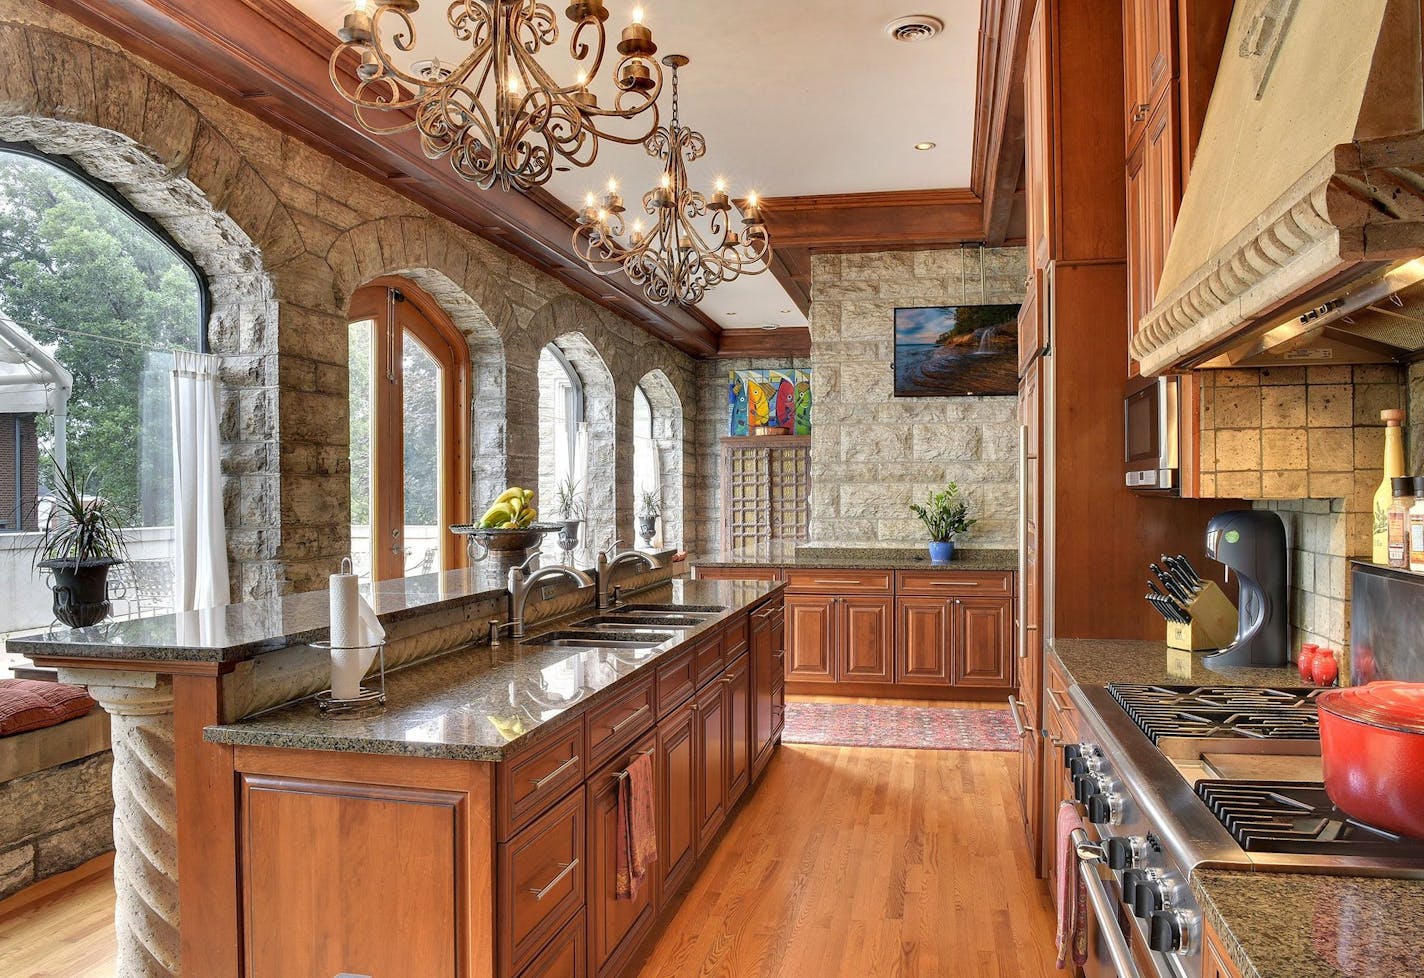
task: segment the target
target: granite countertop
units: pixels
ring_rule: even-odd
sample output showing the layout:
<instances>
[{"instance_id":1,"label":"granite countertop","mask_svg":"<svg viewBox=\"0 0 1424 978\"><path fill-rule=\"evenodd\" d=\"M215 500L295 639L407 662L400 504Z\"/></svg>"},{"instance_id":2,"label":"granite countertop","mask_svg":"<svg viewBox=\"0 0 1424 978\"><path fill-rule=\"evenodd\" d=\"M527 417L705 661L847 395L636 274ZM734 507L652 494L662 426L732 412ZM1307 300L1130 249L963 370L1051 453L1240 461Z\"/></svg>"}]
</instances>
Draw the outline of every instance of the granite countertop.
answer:
<instances>
[{"instance_id":1,"label":"granite countertop","mask_svg":"<svg viewBox=\"0 0 1424 978\"><path fill-rule=\"evenodd\" d=\"M1129 683L1159 685L1211 685L1257 687L1275 686L1298 687L1303 684L1295 667L1278 668L1211 666L1203 654L1171 652L1163 641L1096 639L1053 639L1048 646L1066 669L1072 682L1087 686L1106 686L1113 683ZM1169 661L1190 663L1189 670L1169 669Z\"/></svg>"},{"instance_id":2,"label":"granite countertop","mask_svg":"<svg viewBox=\"0 0 1424 978\"><path fill-rule=\"evenodd\" d=\"M695 566L713 568L760 567L825 569L984 571L1016 571L1019 566L1019 553L1015 550L956 548L953 561L946 564L935 564L930 561L927 548L847 548L811 546L797 548L795 555L773 559L755 559L732 556L711 555L693 562Z\"/></svg>"},{"instance_id":3,"label":"granite countertop","mask_svg":"<svg viewBox=\"0 0 1424 978\"><path fill-rule=\"evenodd\" d=\"M647 667L735 614L756 605L785 586L777 582L673 580L637 594L635 602L717 606L727 609L717 617L689 628L657 628L675 633L675 637L652 649L607 649L554 647L505 639L496 650L484 645L450 653L392 672L387 677L388 704L383 711L340 718L323 715L311 698L233 723L206 728L205 740L228 744L497 762L536 743L573 710L581 711L617 695L634 676L647 675ZM546 624L553 629L568 627L567 620ZM598 613L586 608L574 621Z\"/></svg>"},{"instance_id":4,"label":"granite countertop","mask_svg":"<svg viewBox=\"0 0 1424 978\"><path fill-rule=\"evenodd\" d=\"M76 630L57 626L46 633L7 639L7 651L30 657L86 658L145 661L229 663L243 661L268 652L329 637L329 593L324 589L281 597L244 602L223 607L124 621L114 621ZM510 562L492 558L467 569L435 573L363 585L361 590L384 625L507 594L507 578ZM671 558L671 551L658 556Z\"/></svg>"},{"instance_id":5,"label":"granite countertop","mask_svg":"<svg viewBox=\"0 0 1424 978\"><path fill-rule=\"evenodd\" d=\"M1207 919L1245 978L1397 978L1424 973L1424 943L1417 930L1424 917L1424 880L1412 880L1199 870L1190 882Z\"/></svg>"}]
</instances>

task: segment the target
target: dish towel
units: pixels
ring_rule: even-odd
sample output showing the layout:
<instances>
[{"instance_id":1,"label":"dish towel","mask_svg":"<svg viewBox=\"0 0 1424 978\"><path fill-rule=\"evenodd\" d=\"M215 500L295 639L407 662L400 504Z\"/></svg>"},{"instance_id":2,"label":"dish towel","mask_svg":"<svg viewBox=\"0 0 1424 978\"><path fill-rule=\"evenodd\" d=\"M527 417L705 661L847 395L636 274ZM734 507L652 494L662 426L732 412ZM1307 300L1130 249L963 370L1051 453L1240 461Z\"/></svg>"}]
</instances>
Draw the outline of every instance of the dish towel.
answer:
<instances>
[{"instance_id":1,"label":"dish towel","mask_svg":"<svg viewBox=\"0 0 1424 978\"><path fill-rule=\"evenodd\" d=\"M619 781L617 803L618 830L616 852L615 895L617 899L634 899L647 876L649 868L657 855L653 765L651 753L639 755L628 767Z\"/></svg>"},{"instance_id":2,"label":"dish towel","mask_svg":"<svg viewBox=\"0 0 1424 978\"><path fill-rule=\"evenodd\" d=\"M1071 837L1073 832L1082 827L1081 818L1074 803L1064 801L1059 807L1057 821L1057 866L1058 880L1057 905L1057 969L1065 969L1070 961L1077 966L1083 966L1088 958L1088 938L1086 919L1088 895L1085 882L1078 871L1078 858Z\"/></svg>"}]
</instances>

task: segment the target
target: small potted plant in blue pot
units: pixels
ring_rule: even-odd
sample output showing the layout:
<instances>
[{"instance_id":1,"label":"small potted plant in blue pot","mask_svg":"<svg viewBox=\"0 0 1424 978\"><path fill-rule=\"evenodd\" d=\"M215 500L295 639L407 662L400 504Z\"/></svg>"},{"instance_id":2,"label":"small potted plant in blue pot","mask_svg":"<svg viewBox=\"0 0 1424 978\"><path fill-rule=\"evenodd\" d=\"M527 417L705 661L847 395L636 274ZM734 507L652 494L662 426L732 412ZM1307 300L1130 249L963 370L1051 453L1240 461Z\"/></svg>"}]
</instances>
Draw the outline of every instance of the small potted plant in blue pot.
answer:
<instances>
[{"instance_id":1,"label":"small potted plant in blue pot","mask_svg":"<svg viewBox=\"0 0 1424 978\"><path fill-rule=\"evenodd\" d=\"M933 563L946 563L952 560L956 536L968 531L977 521L969 517L968 503L959 496L959 486L951 481L944 490L930 493L925 505L911 504L911 510L924 524L928 532L930 558Z\"/></svg>"}]
</instances>

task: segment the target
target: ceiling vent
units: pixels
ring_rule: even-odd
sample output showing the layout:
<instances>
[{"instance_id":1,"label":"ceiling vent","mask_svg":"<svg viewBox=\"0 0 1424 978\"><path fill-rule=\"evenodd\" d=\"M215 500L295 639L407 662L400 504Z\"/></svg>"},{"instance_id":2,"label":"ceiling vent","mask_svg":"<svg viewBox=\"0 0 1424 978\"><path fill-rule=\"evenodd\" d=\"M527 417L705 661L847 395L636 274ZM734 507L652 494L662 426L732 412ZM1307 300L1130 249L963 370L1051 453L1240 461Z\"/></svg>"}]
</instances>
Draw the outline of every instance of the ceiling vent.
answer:
<instances>
[{"instance_id":1,"label":"ceiling vent","mask_svg":"<svg viewBox=\"0 0 1424 978\"><path fill-rule=\"evenodd\" d=\"M916 43L931 40L943 32L945 26L943 21L930 15L914 15L897 19L886 25L885 32L895 40L908 43Z\"/></svg>"}]
</instances>

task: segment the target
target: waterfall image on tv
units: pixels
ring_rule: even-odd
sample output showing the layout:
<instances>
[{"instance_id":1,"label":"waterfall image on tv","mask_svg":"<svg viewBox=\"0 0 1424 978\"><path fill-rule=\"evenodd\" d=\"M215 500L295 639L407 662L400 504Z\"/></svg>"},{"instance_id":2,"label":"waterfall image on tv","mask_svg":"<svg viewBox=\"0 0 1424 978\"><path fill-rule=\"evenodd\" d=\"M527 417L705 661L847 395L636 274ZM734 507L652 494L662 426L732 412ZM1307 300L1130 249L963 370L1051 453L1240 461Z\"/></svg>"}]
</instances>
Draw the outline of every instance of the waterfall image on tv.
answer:
<instances>
[{"instance_id":1,"label":"waterfall image on tv","mask_svg":"<svg viewBox=\"0 0 1424 978\"><path fill-rule=\"evenodd\" d=\"M1017 319L1020 306L1016 304L970 305L895 309L894 396L901 397L1016 395L1017 391Z\"/></svg>"}]
</instances>

